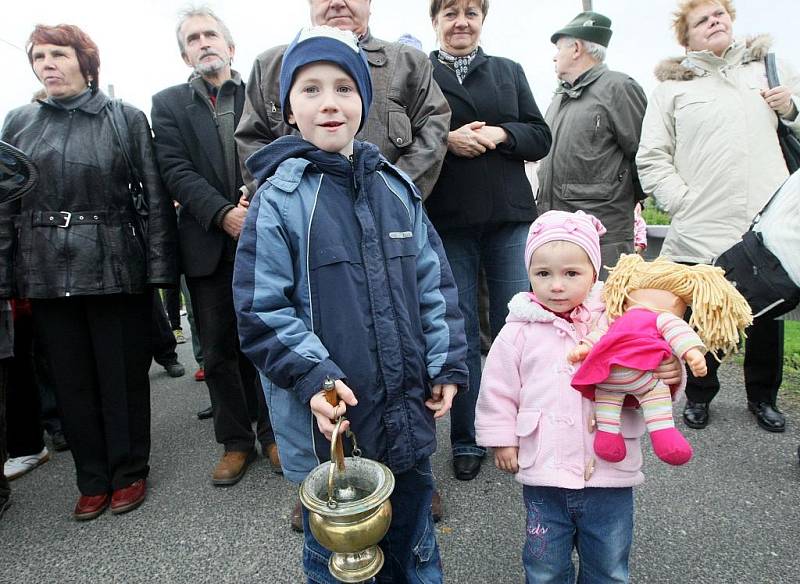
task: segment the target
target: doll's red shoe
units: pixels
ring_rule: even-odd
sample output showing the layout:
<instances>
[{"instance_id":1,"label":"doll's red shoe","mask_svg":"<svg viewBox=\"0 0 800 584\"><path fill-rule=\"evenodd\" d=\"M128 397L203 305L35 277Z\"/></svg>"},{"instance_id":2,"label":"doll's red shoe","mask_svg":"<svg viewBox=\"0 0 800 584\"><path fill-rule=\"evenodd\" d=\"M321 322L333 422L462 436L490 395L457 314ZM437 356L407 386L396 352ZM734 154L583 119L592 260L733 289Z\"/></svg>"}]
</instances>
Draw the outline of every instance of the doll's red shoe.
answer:
<instances>
[{"instance_id":1,"label":"doll's red shoe","mask_svg":"<svg viewBox=\"0 0 800 584\"><path fill-rule=\"evenodd\" d=\"M623 460L627 454L624 439L620 433L612 433L598 430L595 434L594 443L594 450L598 457L609 462L619 462Z\"/></svg>"},{"instance_id":2,"label":"doll's red shoe","mask_svg":"<svg viewBox=\"0 0 800 584\"><path fill-rule=\"evenodd\" d=\"M673 427L654 431L650 433L651 440L654 452L659 459L672 465L681 465L686 463L692 458L693 452L692 447L677 429Z\"/></svg>"}]
</instances>

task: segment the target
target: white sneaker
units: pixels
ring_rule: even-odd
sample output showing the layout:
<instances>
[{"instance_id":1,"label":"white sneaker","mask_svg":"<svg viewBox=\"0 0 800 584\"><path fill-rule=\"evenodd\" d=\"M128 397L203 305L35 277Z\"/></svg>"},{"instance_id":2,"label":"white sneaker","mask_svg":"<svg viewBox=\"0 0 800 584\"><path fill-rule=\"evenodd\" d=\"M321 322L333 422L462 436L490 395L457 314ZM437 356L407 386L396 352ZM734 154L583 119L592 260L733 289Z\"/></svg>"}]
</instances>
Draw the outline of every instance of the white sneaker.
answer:
<instances>
[{"instance_id":1,"label":"white sneaker","mask_svg":"<svg viewBox=\"0 0 800 584\"><path fill-rule=\"evenodd\" d=\"M45 446L39 454L10 458L4 463L4 473L7 479L13 480L23 475L49 460L51 455Z\"/></svg>"}]
</instances>

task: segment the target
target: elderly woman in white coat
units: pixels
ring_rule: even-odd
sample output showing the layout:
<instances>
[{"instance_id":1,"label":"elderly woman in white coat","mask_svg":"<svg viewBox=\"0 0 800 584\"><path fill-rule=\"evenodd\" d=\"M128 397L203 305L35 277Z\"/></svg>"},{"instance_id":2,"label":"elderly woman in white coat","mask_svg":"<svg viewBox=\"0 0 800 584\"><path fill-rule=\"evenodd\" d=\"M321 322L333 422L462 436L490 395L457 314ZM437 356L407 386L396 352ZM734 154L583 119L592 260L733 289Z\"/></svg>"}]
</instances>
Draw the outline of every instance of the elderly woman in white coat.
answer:
<instances>
[{"instance_id":1,"label":"elderly woman in white coat","mask_svg":"<svg viewBox=\"0 0 800 584\"><path fill-rule=\"evenodd\" d=\"M661 253L674 261L689 263L708 263L740 239L755 215L789 175L777 137L778 124L784 124L800 136L800 78L779 59L780 86L768 89L764 60L771 42L765 35L742 41L733 38L734 7L731 0L683 0L679 5L673 24L679 43L686 48L685 56L665 61L655 69L660 82L647 106L637 160L638 172L644 192L652 194L658 205L671 215L671 224ZM785 431L785 418L776 406L777 393L782 380L783 330L781 321L767 321L754 324L747 332L744 368L748 407L763 429L773 432ZM687 402L682 416L689 427L700 429L709 423L709 404L719 390L716 359L708 355L709 374L702 379L690 375L686 390Z\"/></svg>"}]
</instances>

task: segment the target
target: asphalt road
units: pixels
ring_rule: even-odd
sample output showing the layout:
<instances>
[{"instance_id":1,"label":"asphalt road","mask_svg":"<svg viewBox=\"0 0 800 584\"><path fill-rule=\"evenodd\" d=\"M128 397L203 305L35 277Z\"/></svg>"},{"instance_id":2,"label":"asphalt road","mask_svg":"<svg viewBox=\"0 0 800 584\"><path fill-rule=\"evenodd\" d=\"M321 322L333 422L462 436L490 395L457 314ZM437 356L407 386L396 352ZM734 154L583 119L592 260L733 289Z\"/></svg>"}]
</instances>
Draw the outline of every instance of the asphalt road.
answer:
<instances>
[{"instance_id":1,"label":"asphalt road","mask_svg":"<svg viewBox=\"0 0 800 584\"><path fill-rule=\"evenodd\" d=\"M213 488L208 477L220 453L210 421L198 421L194 414L209 403L205 385L194 381L189 343L178 347L188 375L173 380L157 365L152 370L152 454L148 498L142 508L123 516L104 515L88 523L75 523L70 515L78 496L70 453L54 453L51 461L13 483L13 504L0 522L0 583L278 583L303 581L300 565L302 537L289 530L288 519L297 489L270 471L268 462L261 457L236 487ZM720 370L724 388L712 407L712 424L703 432L682 428L694 446L695 458L684 467L672 468L654 458L646 445L646 483L637 489L636 529L631 562L632 583L800 583L800 471L796 453L800 438L800 400L791 401L784 390L781 399L789 421L786 434L770 434L759 429L746 409L740 368L731 363ZM476 480L465 483L454 480L449 470L448 421L440 424L439 451L434 457L434 467L445 502L445 519L436 527L448 583L522 583L521 558L524 522L520 486L488 462Z\"/></svg>"}]
</instances>

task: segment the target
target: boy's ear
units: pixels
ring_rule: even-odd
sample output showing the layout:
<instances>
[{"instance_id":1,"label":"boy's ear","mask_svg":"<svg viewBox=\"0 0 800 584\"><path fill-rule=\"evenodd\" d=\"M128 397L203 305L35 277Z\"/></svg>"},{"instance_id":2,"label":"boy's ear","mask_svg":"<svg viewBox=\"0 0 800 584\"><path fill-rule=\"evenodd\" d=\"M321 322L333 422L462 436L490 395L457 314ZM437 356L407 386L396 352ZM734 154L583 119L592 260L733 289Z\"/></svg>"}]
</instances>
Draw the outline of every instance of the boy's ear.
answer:
<instances>
[{"instance_id":1,"label":"boy's ear","mask_svg":"<svg viewBox=\"0 0 800 584\"><path fill-rule=\"evenodd\" d=\"M292 112L290 110L287 115L288 124L293 126L296 125L295 120L295 118Z\"/></svg>"}]
</instances>

